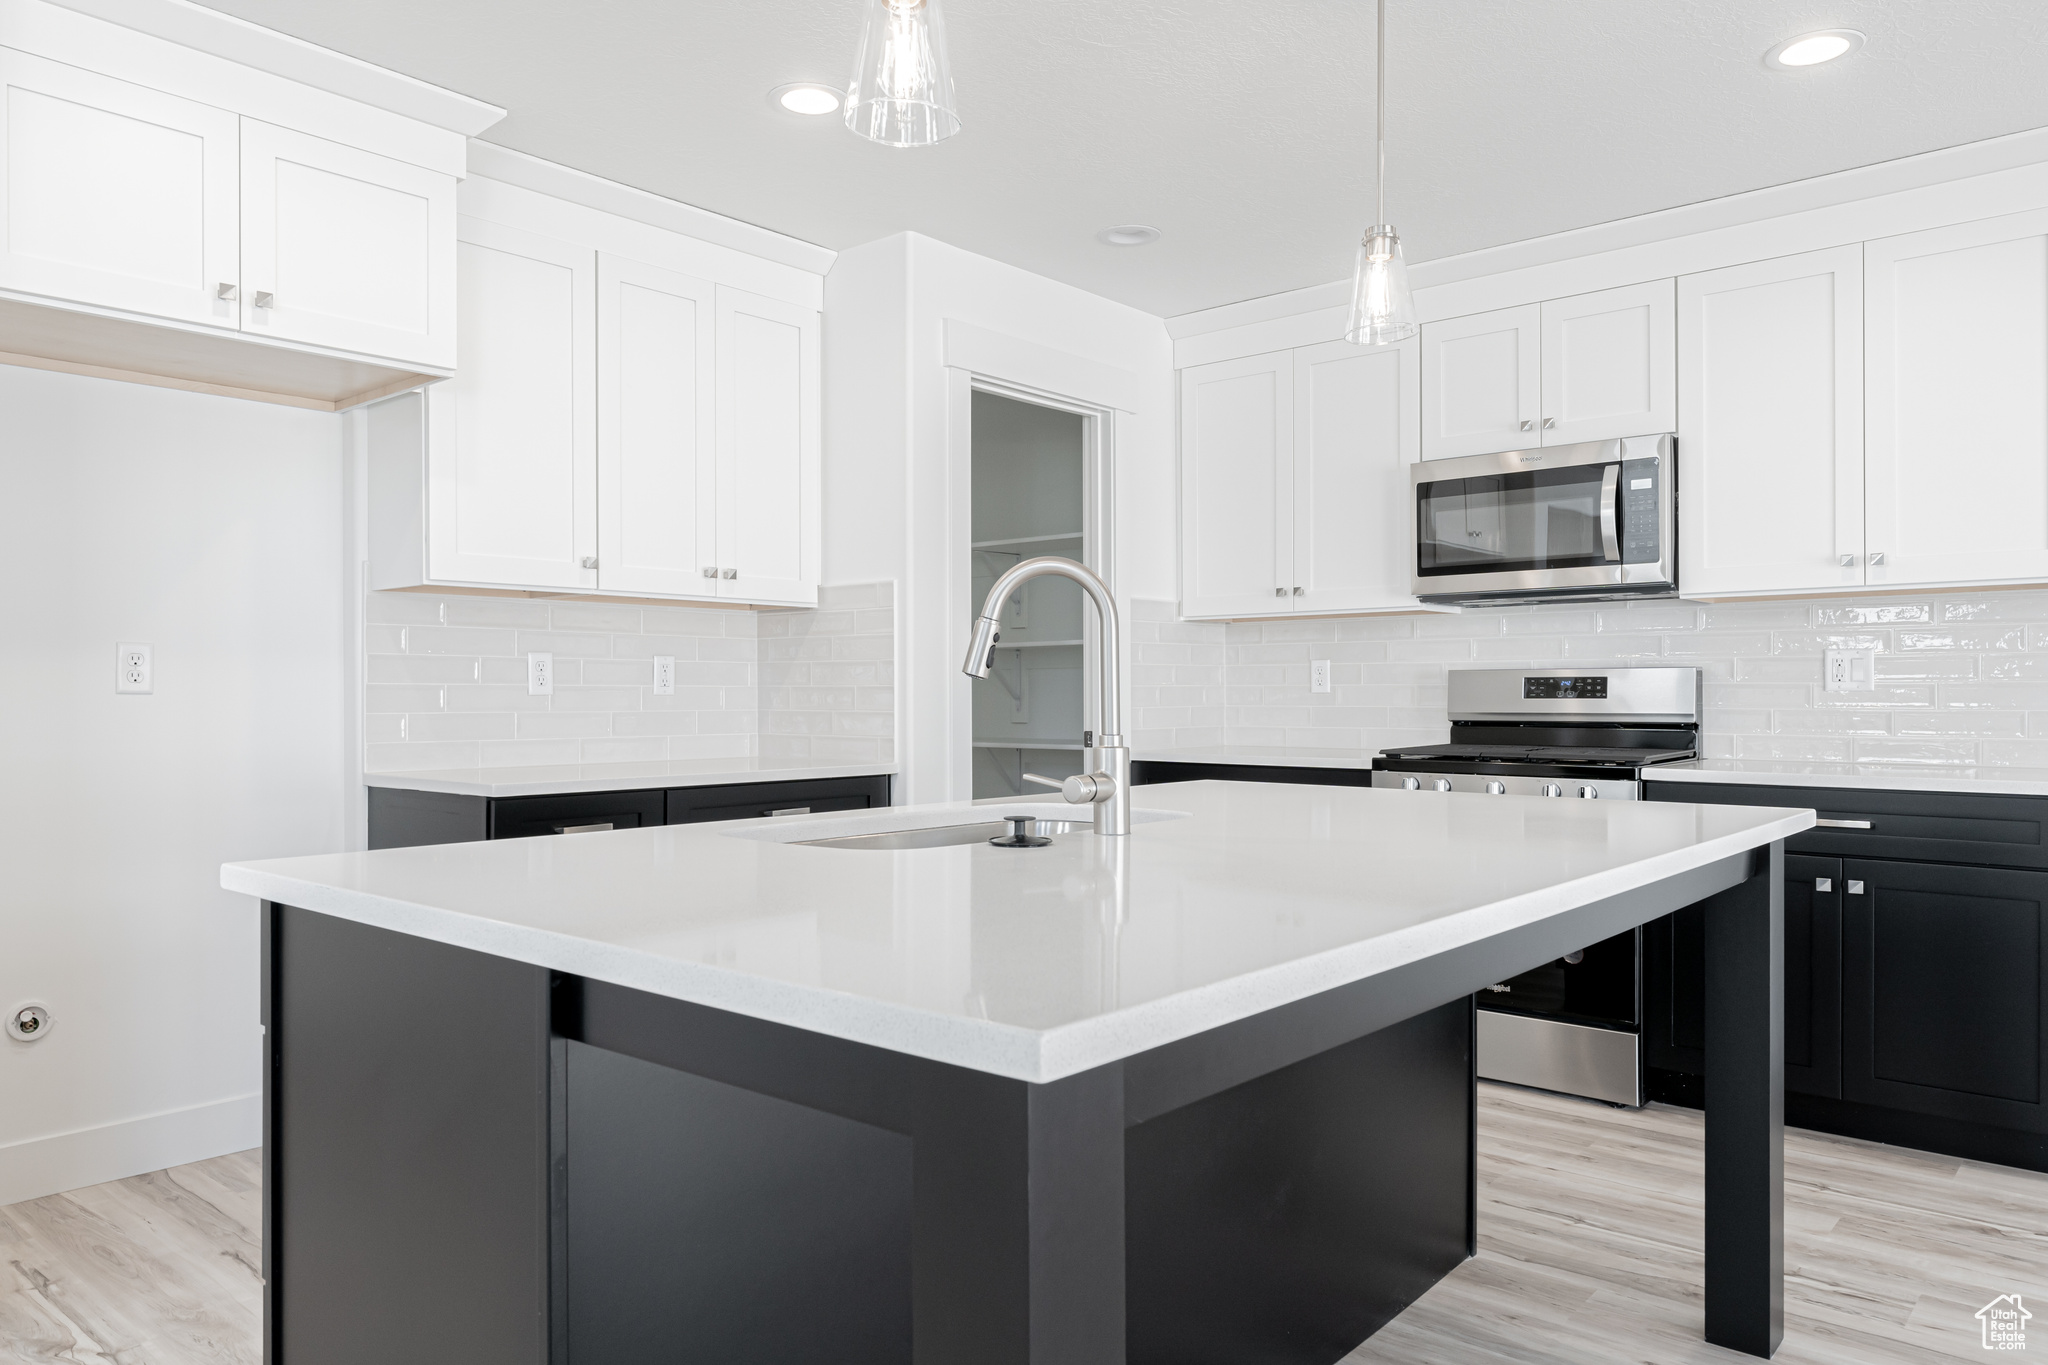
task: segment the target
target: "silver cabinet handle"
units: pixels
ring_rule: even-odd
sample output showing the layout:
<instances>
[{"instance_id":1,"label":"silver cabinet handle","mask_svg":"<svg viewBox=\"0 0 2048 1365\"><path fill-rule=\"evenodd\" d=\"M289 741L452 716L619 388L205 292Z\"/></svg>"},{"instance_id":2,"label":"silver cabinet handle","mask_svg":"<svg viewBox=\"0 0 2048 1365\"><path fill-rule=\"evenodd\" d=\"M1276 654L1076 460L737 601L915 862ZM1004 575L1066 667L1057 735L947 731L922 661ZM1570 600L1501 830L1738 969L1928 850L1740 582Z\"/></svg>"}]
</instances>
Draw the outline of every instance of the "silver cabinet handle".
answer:
<instances>
[{"instance_id":1,"label":"silver cabinet handle","mask_svg":"<svg viewBox=\"0 0 2048 1365\"><path fill-rule=\"evenodd\" d=\"M1875 552L1869 555L1869 562L1871 566L1883 566L1885 559L1885 552Z\"/></svg>"},{"instance_id":2,"label":"silver cabinet handle","mask_svg":"<svg viewBox=\"0 0 2048 1365\"><path fill-rule=\"evenodd\" d=\"M1854 566L1855 558L1854 554L1840 554L1839 559L1840 567L1848 568Z\"/></svg>"},{"instance_id":3,"label":"silver cabinet handle","mask_svg":"<svg viewBox=\"0 0 2048 1365\"><path fill-rule=\"evenodd\" d=\"M734 580L738 577L736 568L726 568L722 570L722 578L728 580Z\"/></svg>"},{"instance_id":4,"label":"silver cabinet handle","mask_svg":"<svg viewBox=\"0 0 2048 1365\"><path fill-rule=\"evenodd\" d=\"M239 295L238 287L232 283L223 282L216 285L216 299L222 301L235 301Z\"/></svg>"},{"instance_id":5,"label":"silver cabinet handle","mask_svg":"<svg viewBox=\"0 0 2048 1365\"><path fill-rule=\"evenodd\" d=\"M1872 822L1867 820L1853 820L1817 818L1814 825L1819 828L1851 829L1872 830Z\"/></svg>"},{"instance_id":6,"label":"silver cabinet handle","mask_svg":"<svg viewBox=\"0 0 2048 1365\"><path fill-rule=\"evenodd\" d=\"M1618 487L1621 469L1619 464L1610 464L1605 467L1602 477L1600 500L1600 516L1604 558L1609 562L1620 561Z\"/></svg>"},{"instance_id":7,"label":"silver cabinet handle","mask_svg":"<svg viewBox=\"0 0 2048 1365\"><path fill-rule=\"evenodd\" d=\"M1293 589L1293 595L1298 596L1304 595L1304 588L1300 586L1295 586Z\"/></svg>"},{"instance_id":8,"label":"silver cabinet handle","mask_svg":"<svg viewBox=\"0 0 2048 1365\"><path fill-rule=\"evenodd\" d=\"M1555 429L1556 421L1555 417L1545 417L1542 422L1542 428L1545 430Z\"/></svg>"},{"instance_id":9,"label":"silver cabinet handle","mask_svg":"<svg viewBox=\"0 0 2048 1365\"><path fill-rule=\"evenodd\" d=\"M1860 880L1849 880L1847 883L1847 893L1851 895L1860 895L1864 894L1864 882Z\"/></svg>"},{"instance_id":10,"label":"silver cabinet handle","mask_svg":"<svg viewBox=\"0 0 2048 1365\"><path fill-rule=\"evenodd\" d=\"M1285 588L1275 586L1274 593L1276 597L1283 597L1287 596L1287 592Z\"/></svg>"},{"instance_id":11,"label":"silver cabinet handle","mask_svg":"<svg viewBox=\"0 0 2048 1365\"><path fill-rule=\"evenodd\" d=\"M1532 430L1534 425L1533 421L1529 419L1522 419L1519 424L1519 429L1526 432Z\"/></svg>"},{"instance_id":12,"label":"silver cabinet handle","mask_svg":"<svg viewBox=\"0 0 2048 1365\"><path fill-rule=\"evenodd\" d=\"M253 297L254 306L259 309L270 309L274 303L274 294L267 291L257 291Z\"/></svg>"},{"instance_id":13,"label":"silver cabinet handle","mask_svg":"<svg viewBox=\"0 0 2048 1365\"><path fill-rule=\"evenodd\" d=\"M812 808L808 806L793 807L772 809L765 812L765 816L772 817L792 816L812 813Z\"/></svg>"},{"instance_id":14,"label":"silver cabinet handle","mask_svg":"<svg viewBox=\"0 0 2048 1365\"><path fill-rule=\"evenodd\" d=\"M585 556L580 560L581 568L588 570L595 570L598 566L598 559L594 556Z\"/></svg>"},{"instance_id":15,"label":"silver cabinet handle","mask_svg":"<svg viewBox=\"0 0 2048 1365\"><path fill-rule=\"evenodd\" d=\"M1814 888L1816 892L1821 893L1832 892L1832 879L1823 877L1815 880Z\"/></svg>"},{"instance_id":16,"label":"silver cabinet handle","mask_svg":"<svg viewBox=\"0 0 2048 1365\"><path fill-rule=\"evenodd\" d=\"M702 568L702 577L709 579L716 579L718 576L718 569L714 566L706 566Z\"/></svg>"},{"instance_id":17,"label":"silver cabinet handle","mask_svg":"<svg viewBox=\"0 0 2048 1365\"><path fill-rule=\"evenodd\" d=\"M559 825L552 827L555 834L574 834L590 832L605 832L614 830L614 824L609 822L574 825Z\"/></svg>"}]
</instances>

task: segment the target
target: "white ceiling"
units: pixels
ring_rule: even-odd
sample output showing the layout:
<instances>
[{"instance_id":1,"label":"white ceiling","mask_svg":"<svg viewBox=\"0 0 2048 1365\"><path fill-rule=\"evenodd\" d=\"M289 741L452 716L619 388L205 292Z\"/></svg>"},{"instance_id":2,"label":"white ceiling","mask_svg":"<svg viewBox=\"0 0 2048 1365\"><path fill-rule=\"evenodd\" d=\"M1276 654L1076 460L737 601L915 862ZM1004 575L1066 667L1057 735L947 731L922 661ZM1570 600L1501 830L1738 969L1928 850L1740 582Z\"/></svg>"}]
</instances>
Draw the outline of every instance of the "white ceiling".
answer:
<instances>
[{"instance_id":1,"label":"white ceiling","mask_svg":"<svg viewBox=\"0 0 2048 1365\"><path fill-rule=\"evenodd\" d=\"M208 0L213 7L509 109L485 139L840 250L908 228L1166 316L1348 276L1354 236L1370 219L1372 4L1357 0L944 0L964 132L932 149L883 149L852 136L835 117L806 119L772 107L766 92L785 81L845 82L860 23L860 0L350 0ZM1389 213L1417 262L2048 124L2048 5L2039 0L1389 0ZM1766 70L1759 56L1781 38L1823 27L1857 27L1870 35L1860 55L1799 73ZM1094 240L1099 227L1134 221L1158 226L1164 239L1146 248L1111 248Z\"/></svg>"}]
</instances>

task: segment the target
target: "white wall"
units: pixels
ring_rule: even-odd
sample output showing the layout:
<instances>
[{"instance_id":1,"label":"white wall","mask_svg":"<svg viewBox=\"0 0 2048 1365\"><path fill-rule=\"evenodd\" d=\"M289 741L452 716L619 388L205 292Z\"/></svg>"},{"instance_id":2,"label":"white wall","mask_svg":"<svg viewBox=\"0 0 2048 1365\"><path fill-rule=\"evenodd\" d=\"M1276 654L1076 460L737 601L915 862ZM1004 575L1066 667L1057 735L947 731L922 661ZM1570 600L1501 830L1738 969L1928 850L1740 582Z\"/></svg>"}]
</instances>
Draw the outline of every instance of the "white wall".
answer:
<instances>
[{"instance_id":1,"label":"white wall","mask_svg":"<svg viewBox=\"0 0 2048 1365\"><path fill-rule=\"evenodd\" d=\"M1138 376L1135 410L1117 417L1114 457L1117 478L1112 585L1120 599L1171 594L1175 516L1172 500L1124 494L1173 480L1172 350L1162 319L917 234L902 234L839 255L825 283L825 575L828 583L897 578L901 585L899 710L905 799L916 802L966 798L972 788L965 728L971 693L958 667L969 612L963 571L970 450L956 436L967 427L953 411L953 380L945 358L946 323L953 321Z\"/></svg>"},{"instance_id":2,"label":"white wall","mask_svg":"<svg viewBox=\"0 0 2048 1365\"><path fill-rule=\"evenodd\" d=\"M255 903L218 889L221 861L331 851L343 843L345 777L341 420L330 414L0 366L0 564L12 601L0 655L0 1009L35 998L54 1009L53 1032L31 1045L0 1037L0 1204L255 1145L259 1138L258 936ZM154 645L157 689L149 696L114 694L114 648L121 640Z\"/></svg>"}]
</instances>

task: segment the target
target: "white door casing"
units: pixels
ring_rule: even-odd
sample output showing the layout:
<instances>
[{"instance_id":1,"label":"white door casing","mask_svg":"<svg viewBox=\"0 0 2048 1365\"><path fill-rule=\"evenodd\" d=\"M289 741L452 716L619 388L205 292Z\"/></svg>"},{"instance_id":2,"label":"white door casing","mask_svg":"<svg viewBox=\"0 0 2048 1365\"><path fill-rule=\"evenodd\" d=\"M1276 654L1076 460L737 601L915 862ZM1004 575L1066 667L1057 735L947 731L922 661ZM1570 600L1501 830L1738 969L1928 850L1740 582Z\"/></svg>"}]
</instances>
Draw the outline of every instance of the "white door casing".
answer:
<instances>
[{"instance_id":1,"label":"white door casing","mask_svg":"<svg viewBox=\"0 0 2048 1365\"><path fill-rule=\"evenodd\" d=\"M1850 245L1687 276L1678 279L1679 376L1680 586L1688 596L1856 587L1864 582L1864 331L1862 249Z\"/></svg>"},{"instance_id":2,"label":"white door casing","mask_svg":"<svg viewBox=\"0 0 2048 1365\"><path fill-rule=\"evenodd\" d=\"M1283 351L1187 368L1181 372L1181 613L1191 617L1263 615L1287 611L1293 583L1293 353Z\"/></svg>"},{"instance_id":3,"label":"white door casing","mask_svg":"<svg viewBox=\"0 0 2048 1365\"><path fill-rule=\"evenodd\" d=\"M1289 599L1294 612L1417 610L1410 591L1413 544L1410 468L1420 455L1420 339L1369 349L1338 341L1293 351L1293 583L1304 590Z\"/></svg>"},{"instance_id":4,"label":"white door casing","mask_svg":"<svg viewBox=\"0 0 2048 1365\"><path fill-rule=\"evenodd\" d=\"M2048 579L2048 211L2036 210L1866 242L1864 246L1867 333L1867 544L1870 585Z\"/></svg>"},{"instance_id":5,"label":"white door casing","mask_svg":"<svg viewBox=\"0 0 2048 1365\"><path fill-rule=\"evenodd\" d=\"M1538 426L1541 444L1548 446L1669 432L1676 428L1674 285L1669 278L1550 301L1542 303L1542 413Z\"/></svg>"},{"instance_id":6,"label":"white door casing","mask_svg":"<svg viewBox=\"0 0 2048 1365\"><path fill-rule=\"evenodd\" d=\"M519 229L464 217L460 222L459 267L465 363L454 378L430 389L428 446L429 572L434 580L587 591L598 587L598 571L582 565L597 555L595 372L596 252Z\"/></svg>"},{"instance_id":7,"label":"white door casing","mask_svg":"<svg viewBox=\"0 0 2048 1365\"><path fill-rule=\"evenodd\" d=\"M456 177L245 117L242 121L242 326L245 332L443 369L455 367L457 313L454 221Z\"/></svg>"},{"instance_id":8,"label":"white door casing","mask_svg":"<svg viewBox=\"0 0 2048 1365\"><path fill-rule=\"evenodd\" d=\"M821 439L820 318L816 311L722 286L717 289L717 545L720 597L757 602L815 605L819 578Z\"/></svg>"},{"instance_id":9,"label":"white door casing","mask_svg":"<svg viewBox=\"0 0 2048 1365\"><path fill-rule=\"evenodd\" d=\"M1425 324L1422 329L1423 389L1422 458L1435 459L1530 448L1539 445L1538 420L1540 416L1542 306L1533 304Z\"/></svg>"},{"instance_id":10,"label":"white door casing","mask_svg":"<svg viewBox=\"0 0 2048 1365\"><path fill-rule=\"evenodd\" d=\"M157 317L233 329L239 326L237 304L220 294L240 284L239 119L230 112L0 47L0 288Z\"/></svg>"},{"instance_id":11,"label":"white door casing","mask_svg":"<svg viewBox=\"0 0 2048 1365\"><path fill-rule=\"evenodd\" d=\"M602 252L597 259L597 398L598 586L611 591L717 596L716 298L714 286L702 280Z\"/></svg>"}]
</instances>

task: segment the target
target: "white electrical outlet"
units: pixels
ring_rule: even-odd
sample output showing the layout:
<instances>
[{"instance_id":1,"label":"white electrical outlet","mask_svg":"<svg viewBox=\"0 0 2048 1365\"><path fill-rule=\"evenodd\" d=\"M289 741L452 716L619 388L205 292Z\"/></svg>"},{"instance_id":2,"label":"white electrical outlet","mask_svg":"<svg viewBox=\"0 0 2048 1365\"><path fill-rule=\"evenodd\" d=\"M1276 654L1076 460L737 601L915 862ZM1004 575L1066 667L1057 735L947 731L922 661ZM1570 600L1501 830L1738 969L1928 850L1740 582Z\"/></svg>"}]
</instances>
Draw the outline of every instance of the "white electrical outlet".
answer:
<instances>
[{"instance_id":1,"label":"white electrical outlet","mask_svg":"<svg viewBox=\"0 0 2048 1365\"><path fill-rule=\"evenodd\" d=\"M653 692L657 695L673 695L675 691L675 656L658 656L653 656Z\"/></svg>"},{"instance_id":2,"label":"white electrical outlet","mask_svg":"<svg viewBox=\"0 0 2048 1365\"><path fill-rule=\"evenodd\" d=\"M1332 689L1331 682L1331 662L1327 660L1317 660L1311 662L1311 690L1315 693L1330 693Z\"/></svg>"},{"instance_id":3,"label":"white electrical outlet","mask_svg":"<svg viewBox=\"0 0 2048 1365\"><path fill-rule=\"evenodd\" d=\"M1824 656L1824 690L1828 692L1875 691L1875 651L1865 650L1827 649Z\"/></svg>"},{"instance_id":4,"label":"white electrical outlet","mask_svg":"<svg viewBox=\"0 0 2048 1365\"><path fill-rule=\"evenodd\" d=\"M153 650L151 645L139 643L119 643L117 647L117 679L116 690L118 694L147 694L153 692Z\"/></svg>"},{"instance_id":5,"label":"white electrical outlet","mask_svg":"<svg viewBox=\"0 0 2048 1365\"><path fill-rule=\"evenodd\" d=\"M551 653L528 653L527 658L527 682L529 695L551 696L554 690L554 672Z\"/></svg>"}]
</instances>

